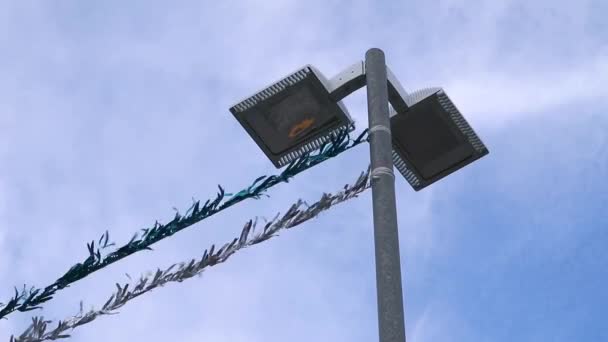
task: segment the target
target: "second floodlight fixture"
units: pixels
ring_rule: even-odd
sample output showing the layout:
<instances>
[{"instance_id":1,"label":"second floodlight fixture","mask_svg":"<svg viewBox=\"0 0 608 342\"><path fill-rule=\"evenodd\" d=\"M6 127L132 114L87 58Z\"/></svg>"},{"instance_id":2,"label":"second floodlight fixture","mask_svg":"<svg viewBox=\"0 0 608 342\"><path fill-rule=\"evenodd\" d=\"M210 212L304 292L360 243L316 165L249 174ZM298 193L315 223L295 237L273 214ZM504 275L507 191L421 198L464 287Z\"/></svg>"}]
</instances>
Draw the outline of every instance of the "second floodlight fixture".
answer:
<instances>
[{"instance_id":1,"label":"second floodlight fixture","mask_svg":"<svg viewBox=\"0 0 608 342\"><path fill-rule=\"evenodd\" d=\"M345 107L341 101L336 101L330 97L330 83L317 69L309 64L302 68L231 107L230 111L271 161L275 167L281 168L299 157L304 153L317 149L333 135L334 136L345 130L350 131L354 130L354 123Z\"/></svg>"},{"instance_id":2,"label":"second floodlight fixture","mask_svg":"<svg viewBox=\"0 0 608 342\"><path fill-rule=\"evenodd\" d=\"M419 90L406 96L405 100L409 108L405 111L391 110L391 128L393 144L393 163L414 189L418 191L488 154L487 148L479 138L444 91L438 87Z\"/></svg>"}]
</instances>

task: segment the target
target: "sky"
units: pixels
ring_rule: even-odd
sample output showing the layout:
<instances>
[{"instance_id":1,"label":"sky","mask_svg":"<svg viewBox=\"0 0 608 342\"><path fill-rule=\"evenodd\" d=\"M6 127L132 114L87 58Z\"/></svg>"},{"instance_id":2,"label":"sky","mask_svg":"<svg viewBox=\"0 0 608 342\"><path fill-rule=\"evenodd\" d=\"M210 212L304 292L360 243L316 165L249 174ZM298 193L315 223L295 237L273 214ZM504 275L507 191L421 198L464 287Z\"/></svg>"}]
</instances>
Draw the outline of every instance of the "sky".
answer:
<instances>
[{"instance_id":1,"label":"sky","mask_svg":"<svg viewBox=\"0 0 608 342\"><path fill-rule=\"evenodd\" d=\"M15 285L47 286L87 255L86 244L108 230L112 239L122 246L138 229L173 218L174 207L186 210L193 198L205 200L215 194L217 184L236 192L259 176L278 173L228 110L236 102L304 65L313 64L329 77L363 58L368 48L383 48L388 64L408 92L428 86L442 86L489 149L491 154L417 193L397 172L396 184L407 341L608 341L605 313L608 305L608 132L608 26L605 22L608 2L600 0L558 1L483 0L407 1L370 0L246 1L0 1L0 302L7 302ZM105 316L74 331L72 341L371 341L378 340L371 198L369 191L276 238L240 252L197 278L163 287L130 302L115 316ZM243 202L155 245L153 251L134 255L69 286L39 311L13 314L0 322L0 340L22 332L35 314L55 321L77 314L81 299L86 309L103 305L116 286L144 272L202 255L205 248L232 240L246 221L255 216L272 218L299 198L311 202L354 181L369 164L369 148L364 144L268 190L269 198ZM367 126L365 90L360 90L344 100L360 131Z\"/></svg>"}]
</instances>

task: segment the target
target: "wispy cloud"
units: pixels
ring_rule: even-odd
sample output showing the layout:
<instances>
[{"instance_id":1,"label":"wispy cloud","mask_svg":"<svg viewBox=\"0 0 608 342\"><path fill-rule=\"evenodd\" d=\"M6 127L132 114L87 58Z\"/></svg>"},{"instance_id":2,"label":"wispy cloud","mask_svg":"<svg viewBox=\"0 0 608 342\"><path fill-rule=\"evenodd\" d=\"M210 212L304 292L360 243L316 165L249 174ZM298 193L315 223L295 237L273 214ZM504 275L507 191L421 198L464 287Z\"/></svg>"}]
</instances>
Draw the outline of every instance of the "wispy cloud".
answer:
<instances>
[{"instance_id":1,"label":"wispy cloud","mask_svg":"<svg viewBox=\"0 0 608 342\"><path fill-rule=\"evenodd\" d=\"M432 2L322 1L230 1L212 3L188 1L177 4L154 1L84 3L0 2L0 18L0 176L0 283L9 285L1 292L9 295L12 285L47 282L82 254L82 243L110 228L117 240L128 240L133 230L171 215L167 208L189 205L190 198L208 194L218 183L243 186L255 175L273 170L226 109L239 99L306 63L313 63L329 76L359 58L373 45L385 49L389 63L408 90L430 85L443 86L486 142L508 139L500 133L523 122L538 125L534 118L552 119L564 107L584 103L601 116L607 107L601 93L606 80L606 34L601 1L436 1ZM365 262L373 255L369 198L364 196L314 223L325 235L308 250L302 247L311 237L299 231L220 270L211 271L203 289L187 284L175 291L167 289L152 302L143 301L122 312L120 321L102 320L92 329L83 328L76 337L90 341L137 338L191 340L231 337L235 340L333 339L368 340L376 337L373 264ZM491 194L502 174L517 174L498 188L512 194L527 181L516 173L523 162L542 164L561 175L571 175L561 168L564 157L537 146L563 134L539 125L537 132L521 134L520 140L540 139L527 147L547 157L541 161L518 152L519 144L511 149L491 145L488 158L420 193L414 193L398 178L398 200L407 288L417 299L430 297L439 263L461 259L451 253L471 251L470 259L493 260L475 247L496 244L506 236L487 230L450 230L445 217L455 218L451 211L462 212L469 225L514 219L502 210L491 219L463 205L487 207L493 201L482 196ZM72 297L94 302L103 300L99 284L165 261L189 257L208 241L227 238L234 233L226 229L195 230L147 255L138 256L69 289L71 298L61 296L43 312L47 316L62 316L79 304ZM367 165L368 151L355 151L303 174L286 186L274 188L270 200L255 202L208 221L209 226L229 227L258 212L268 212L297 197L310 197L342 180L345 170ZM347 101L361 129L367 123L364 92L359 92ZM15 331L29 323L24 315L0 324ZM176 301L189 302L192 319L171 310ZM408 310L421 316L408 319L422 322L424 303L420 301ZM434 324L421 324L414 336L430 336ZM576 130L587 132L593 124L575 116ZM555 193L555 202L571 194L582 203L586 194ZM475 239L472 246L460 239L466 231ZM444 305L458 312L468 308L452 303ZM476 270L472 267L458 277L474 277ZM598 175L586 170L581 177L592 180ZM257 297L247 295L244 287L256 289ZM519 216L531 215L526 207L520 206ZM540 188L528 187L541 200ZM427 316L438 316L443 309L434 309ZM478 202L467 191L475 187ZM561 218L559 212L546 208L547 212ZM166 324L165 331L150 328ZM232 309L241 302L243 310Z\"/></svg>"},{"instance_id":2,"label":"wispy cloud","mask_svg":"<svg viewBox=\"0 0 608 342\"><path fill-rule=\"evenodd\" d=\"M494 70L486 70L464 75L456 75L448 81L445 87L454 98L458 99L459 107L478 123L502 127L514 120L522 120L534 115L554 115L561 107L587 103L602 106L608 106L605 94L605 84L608 84L608 54L601 56L597 56L572 67L566 67L550 71L541 71L533 73L522 70L513 70L509 72Z\"/></svg>"}]
</instances>

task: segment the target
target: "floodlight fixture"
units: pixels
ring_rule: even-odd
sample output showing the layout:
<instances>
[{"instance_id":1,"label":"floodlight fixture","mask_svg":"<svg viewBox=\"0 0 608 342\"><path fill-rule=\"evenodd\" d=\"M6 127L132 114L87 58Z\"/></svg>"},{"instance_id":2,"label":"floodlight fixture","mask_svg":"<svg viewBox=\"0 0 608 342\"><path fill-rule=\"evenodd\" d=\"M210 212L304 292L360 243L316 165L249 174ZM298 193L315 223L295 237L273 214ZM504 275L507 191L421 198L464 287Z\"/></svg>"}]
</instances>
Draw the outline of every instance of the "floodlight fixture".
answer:
<instances>
[{"instance_id":1,"label":"floodlight fixture","mask_svg":"<svg viewBox=\"0 0 608 342\"><path fill-rule=\"evenodd\" d=\"M386 68L388 101L391 105L390 110L392 143L393 147L392 156L394 165L416 191L420 190L480 158L488 154L488 150L449 98L443 89L437 87L424 89L408 94L387 65ZM365 66L362 62L358 62L338 74L330 80L333 100L340 100L366 85Z\"/></svg>"},{"instance_id":2,"label":"floodlight fixture","mask_svg":"<svg viewBox=\"0 0 608 342\"><path fill-rule=\"evenodd\" d=\"M488 150L442 88L429 88L420 90L408 95L405 100L409 108L401 111L393 109L390 117L393 145L392 157L394 165L416 191L420 190L488 154Z\"/></svg>"},{"instance_id":3,"label":"floodlight fixture","mask_svg":"<svg viewBox=\"0 0 608 342\"><path fill-rule=\"evenodd\" d=\"M307 65L300 69L231 107L230 111L271 161L278 168L283 167L306 152L316 150L332 136L336 136L343 131L353 131L354 123L342 101L334 101L330 96L330 88L329 81L315 68L311 65Z\"/></svg>"}]
</instances>

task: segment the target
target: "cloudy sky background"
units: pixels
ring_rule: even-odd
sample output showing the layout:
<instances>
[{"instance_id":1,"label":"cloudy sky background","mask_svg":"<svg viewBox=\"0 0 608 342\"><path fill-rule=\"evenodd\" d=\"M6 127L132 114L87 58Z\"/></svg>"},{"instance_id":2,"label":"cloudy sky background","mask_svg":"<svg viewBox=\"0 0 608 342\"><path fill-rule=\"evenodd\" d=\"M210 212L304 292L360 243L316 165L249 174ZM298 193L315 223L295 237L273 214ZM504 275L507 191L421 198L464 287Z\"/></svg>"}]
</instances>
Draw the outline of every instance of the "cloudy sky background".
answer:
<instances>
[{"instance_id":1,"label":"cloudy sky background","mask_svg":"<svg viewBox=\"0 0 608 342\"><path fill-rule=\"evenodd\" d=\"M192 197L205 200L214 194L218 182L231 191L245 187L258 176L277 172L227 110L233 103L305 64L312 63L329 77L361 58L370 46L384 49L389 64L407 90L442 85L489 148L490 155L417 194L400 176L396 179L408 341L608 341L605 314L608 303L608 181L608 27L605 23L608 3L602 0L556 1L271 1L0 1L0 301L7 302L15 285L47 286L87 254L86 242L99 237L107 228L118 245L127 242L136 230L173 217L172 207L187 209ZM156 290L130 303L115 316L107 316L74 332L73 341L377 341L371 196L368 192L277 238L241 252L198 278ZM368 164L368 147L363 145L270 190L270 199L244 202L154 246L156 251L136 254L69 287L37 313L55 321L77 313L79 300L99 308L114 289L114 283L129 281L126 277L201 255L210 244L227 242L237 235L245 221L257 215L270 218L300 197L310 202L355 180ZM0 323L0 340L23 331L33 313L16 313ZM361 131L367 124L364 90L345 100Z\"/></svg>"}]
</instances>

